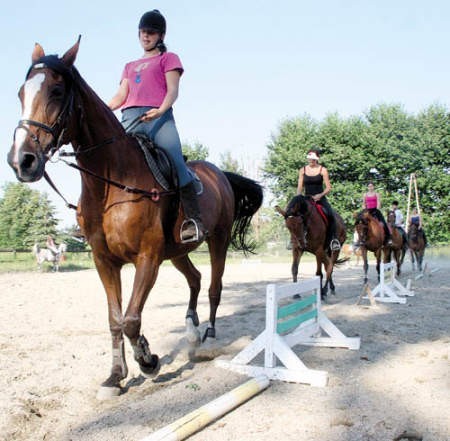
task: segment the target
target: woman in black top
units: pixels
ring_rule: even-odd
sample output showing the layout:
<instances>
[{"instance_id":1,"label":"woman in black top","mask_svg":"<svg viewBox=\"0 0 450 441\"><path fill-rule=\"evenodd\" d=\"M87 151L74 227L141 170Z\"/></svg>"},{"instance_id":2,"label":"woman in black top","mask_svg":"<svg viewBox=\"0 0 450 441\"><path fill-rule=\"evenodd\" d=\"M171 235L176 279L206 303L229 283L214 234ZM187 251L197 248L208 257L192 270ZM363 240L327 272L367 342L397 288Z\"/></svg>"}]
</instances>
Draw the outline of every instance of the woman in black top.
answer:
<instances>
[{"instance_id":1,"label":"woman in black top","mask_svg":"<svg viewBox=\"0 0 450 441\"><path fill-rule=\"evenodd\" d=\"M336 236L336 222L333 210L325 197L331 190L331 186L327 169L319 164L319 160L320 156L318 150L309 150L307 154L308 164L300 169L298 181L297 194L301 194L304 189L304 195L310 197L316 202L322 205L327 216L329 224L328 229L327 242L330 241L330 248L332 251L336 251L340 249L340 244Z\"/></svg>"}]
</instances>

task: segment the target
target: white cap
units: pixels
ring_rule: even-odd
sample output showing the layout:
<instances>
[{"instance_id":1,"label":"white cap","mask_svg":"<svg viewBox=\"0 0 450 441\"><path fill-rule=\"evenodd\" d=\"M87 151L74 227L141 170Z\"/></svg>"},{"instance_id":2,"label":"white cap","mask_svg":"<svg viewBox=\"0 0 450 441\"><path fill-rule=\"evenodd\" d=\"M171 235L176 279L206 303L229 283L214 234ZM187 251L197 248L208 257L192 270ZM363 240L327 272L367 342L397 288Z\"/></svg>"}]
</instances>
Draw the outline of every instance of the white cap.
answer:
<instances>
[{"instance_id":1,"label":"white cap","mask_svg":"<svg viewBox=\"0 0 450 441\"><path fill-rule=\"evenodd\" d=\"M319 161L319 157L315 152L311 151L307 153L307 159L310 159Z\"/></svg>"}]
</instances>

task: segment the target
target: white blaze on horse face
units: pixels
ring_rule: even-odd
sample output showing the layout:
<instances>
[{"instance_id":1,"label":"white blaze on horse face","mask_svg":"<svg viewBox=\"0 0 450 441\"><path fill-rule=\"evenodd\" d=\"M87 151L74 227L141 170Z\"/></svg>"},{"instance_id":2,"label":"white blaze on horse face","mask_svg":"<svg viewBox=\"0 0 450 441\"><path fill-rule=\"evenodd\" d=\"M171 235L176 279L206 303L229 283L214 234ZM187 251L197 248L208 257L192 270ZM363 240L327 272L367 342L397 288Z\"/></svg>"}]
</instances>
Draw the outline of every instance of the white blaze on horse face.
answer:
<instances>
[{"instance_id":1,"label":"white blaze on horse face","mask_svg":"<svg viewBox=\"0 0 450 441\"><path fill-rule=\"evenodd\" d=\"M32 78L26 81L24 85L24 91L23 106L22 119L29 119L32 113L33 103L38 93L41 89L43 83L45 79L45 73L38 73ZM16 137L14 143L14 161L18 163L18 153L20 149L24 143L26 139L27 134L26 130L22 128L18 128L16 132Z\"/></svg>"}]
</instances>

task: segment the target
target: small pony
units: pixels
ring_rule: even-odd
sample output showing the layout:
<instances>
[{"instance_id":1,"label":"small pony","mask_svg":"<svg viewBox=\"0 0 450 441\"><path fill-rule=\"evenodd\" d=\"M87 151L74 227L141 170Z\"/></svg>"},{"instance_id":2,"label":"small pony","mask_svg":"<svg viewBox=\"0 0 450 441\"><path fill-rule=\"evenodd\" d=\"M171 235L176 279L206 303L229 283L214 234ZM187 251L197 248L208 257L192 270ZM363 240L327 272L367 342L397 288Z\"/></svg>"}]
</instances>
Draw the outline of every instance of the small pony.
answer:
<instances>
[{"instance_id":1,"label":"small pony","mask_svg":"<svg viewBox=\"0 0 450 441\"><path fill-rule=\"evenodd\" d=\"M42 268L42 264L46 261L53 263L53 269L52 267L53 272L59 271L59 266L60 262L64 259L64 255L67 250L67 246L65 243L61 243L57 248L57 253L47 248L41 248L38 243L35 243L33 247L33 254L35 255L39 270L43 269Z\"/></svg>"}]
</instances>

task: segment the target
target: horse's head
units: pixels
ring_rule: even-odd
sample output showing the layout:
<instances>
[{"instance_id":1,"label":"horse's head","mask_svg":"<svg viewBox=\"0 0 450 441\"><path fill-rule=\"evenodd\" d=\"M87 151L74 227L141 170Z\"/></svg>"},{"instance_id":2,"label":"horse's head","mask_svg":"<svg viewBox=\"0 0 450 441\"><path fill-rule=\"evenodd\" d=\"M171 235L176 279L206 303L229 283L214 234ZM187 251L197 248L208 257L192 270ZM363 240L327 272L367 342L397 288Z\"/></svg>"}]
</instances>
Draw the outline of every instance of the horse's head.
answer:
<instances>
[{"instance_id":1,"label":"horse's head","mask_svg":"<svg viewBox=\"0 0 450 441\"><path fill-rule=\"evenodd\" d=\"M395 211L393 210L389 210L386 217L387 223L391 226L395 226L395 222L396 218Z\"/></svg>"},{"instance_id":2,"label":"horse's head","mask_svg":"<svg viewBox=\"0 0 450 441\"><path fill-rule=\"evenodd\" d=\"M418 242L420 230L419 229L419 225L418 225L415 223L410 223L408 231L408 239L413 242Z\"/></svg>"},{"instance_id":3,"label":"horse's head","mask_svg":"<svg viewBox=\"0 0 450 441\"><path fill-rule=\"evenodd\" d=\"M293 244L298 246L303 249L306 248L305 239L305 221L304 216L307 212L308 207L305 196L297 195L291 199L285 211L277 206L276 209L285 219L286 226L290 233Z\"/></svg>"},{"instance_id":4,"label":"horse's head","mask_svg":"<svg viewBox=\"0 0 450 441\"><path fill-rule=\"evenodd\" d=\"M370 216L366 209L354 215L355 221L355 229L358 235L360 244L364 244L366 242L368 234L369 220L369 216Z\"/></svg>"},{"instance_id":5,"label":"horse's head","mask_svg":"<svg viewBox=\"0 0 450 441\"><path fill-rule=\"evenodd\" d=\"M32 56L32 64L27 73L25 83L21 86L19 93L22 109L22 116L15 130L13 144L7 158L9 164L14 170L19 181L26 182L33 182L38 180L43 176L47 159L63 144L69 142L66 132L69 116L72 110L73 98L73 85L72 68L78 51L80 38L77 43L60 58L54 55L46 56L42 47L36 43Z\"/></svg>"}]
</instances>

